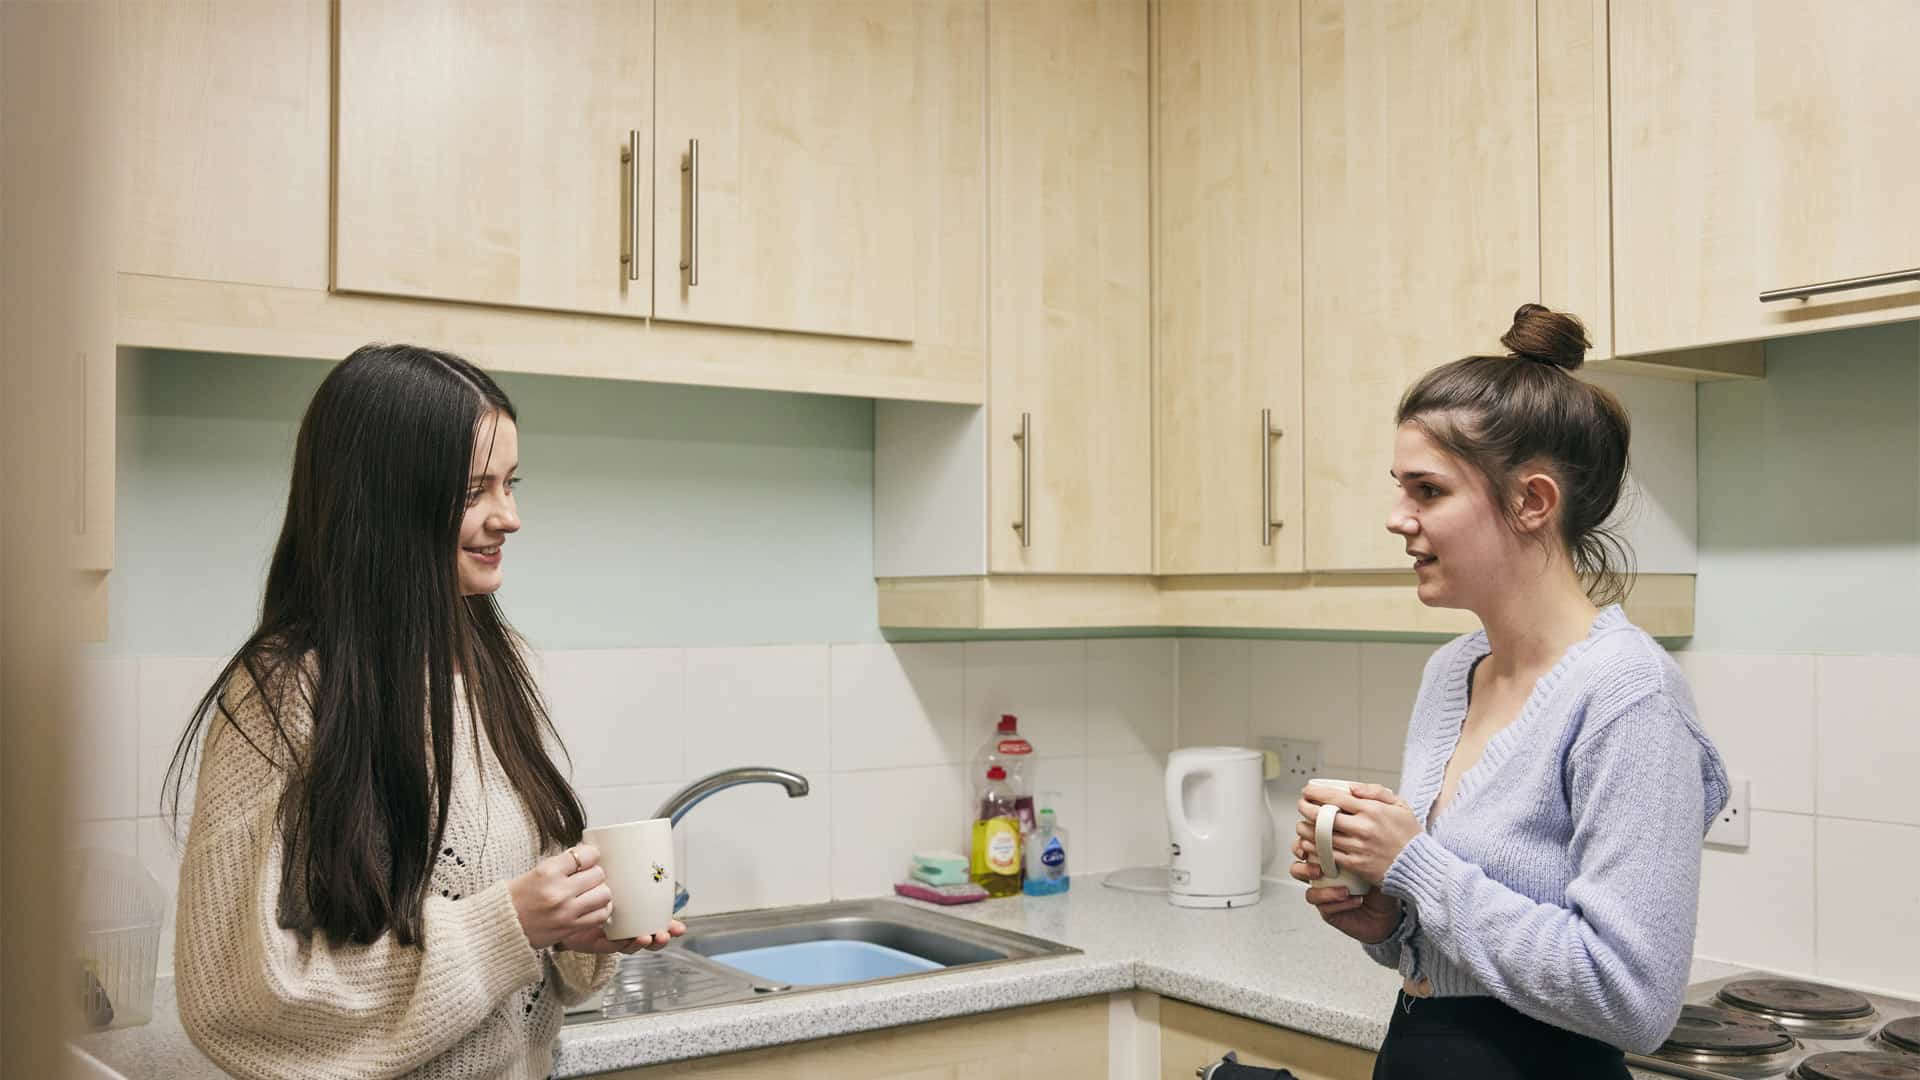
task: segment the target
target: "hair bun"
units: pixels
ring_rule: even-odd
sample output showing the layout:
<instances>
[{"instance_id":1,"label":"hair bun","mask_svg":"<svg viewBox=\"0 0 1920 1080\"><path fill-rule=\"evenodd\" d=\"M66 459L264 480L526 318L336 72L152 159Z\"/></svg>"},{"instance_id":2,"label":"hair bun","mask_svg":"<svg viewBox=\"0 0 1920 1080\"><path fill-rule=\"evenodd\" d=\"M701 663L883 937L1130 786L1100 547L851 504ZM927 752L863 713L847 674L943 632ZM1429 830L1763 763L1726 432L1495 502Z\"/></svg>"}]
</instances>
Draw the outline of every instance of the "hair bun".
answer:
<instances>
[{"instance_id":1,"label":"hair bun","mask_svg":"<svg viewBox=\"0 0 1920 1080\"><path fill-rule=\"evenodd\" d=\"M1586 352L1591 346L1582 323L1574 316L1553 311L1539 304L1525 303L1516 310L1512 327L1499 339L1514 358L1523 358L1571 371L1577 369L1583 364Z\"/></svg>"}]
</instances>

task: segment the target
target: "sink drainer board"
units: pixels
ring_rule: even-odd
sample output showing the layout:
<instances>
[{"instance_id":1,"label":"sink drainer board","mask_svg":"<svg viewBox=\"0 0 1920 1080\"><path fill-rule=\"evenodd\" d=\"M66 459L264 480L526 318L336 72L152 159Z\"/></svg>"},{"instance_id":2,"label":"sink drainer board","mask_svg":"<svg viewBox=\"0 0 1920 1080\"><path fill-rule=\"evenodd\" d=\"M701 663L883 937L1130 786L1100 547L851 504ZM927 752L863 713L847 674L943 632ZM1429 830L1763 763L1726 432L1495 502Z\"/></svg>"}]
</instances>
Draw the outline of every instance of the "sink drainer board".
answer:
<instances>
[{"instance_id":1,"label":"sink drainer board","mask_svg":"<svg viewBox=\"0 0 1920 1080\"><path fill-rule=\"evenodd\" d=\"M664 950L627 956L602 996L574 1008L566 1019L569 1024L740 1002L890 980L937 977L947 969L966 969L1078 953L1078 949L893 900L873 899L689 918L687 933Z\"/></svg>"},{"instance_id":2,"label":"sink drainer board","mask_svg":"<svg viewBox=\"0 0 1920 1080\"><path fill-rule=\"evenodd\" d=\"M900 950L865 941L849 940L813 940L709 955L710 959L761 978L794 986L854 983L942 969L947 966Z\"/></svg>"}]
</instances>

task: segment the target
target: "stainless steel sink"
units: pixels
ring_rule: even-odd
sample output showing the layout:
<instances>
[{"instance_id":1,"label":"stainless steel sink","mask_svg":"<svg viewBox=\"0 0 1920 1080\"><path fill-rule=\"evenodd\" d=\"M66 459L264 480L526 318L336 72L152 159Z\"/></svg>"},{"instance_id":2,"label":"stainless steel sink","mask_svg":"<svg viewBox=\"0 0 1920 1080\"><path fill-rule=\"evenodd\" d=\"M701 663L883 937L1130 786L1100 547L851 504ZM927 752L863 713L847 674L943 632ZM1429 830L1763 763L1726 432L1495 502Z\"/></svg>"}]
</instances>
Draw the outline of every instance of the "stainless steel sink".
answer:
<instances>
[{"instance_id":1,"label":"stainless steel sink","mask_svg":"<svg viewBox=\"0 0 1920 1080\"><path fill-rule=\"evenodd\" d=\"M947 970L971 970L1033 958L1076 954L1078 949L881 898L700 917L688 920L688 932L665 950L626 957L601 997L570 1010L565 1022L573 1024L862 985L937 977ZM709 957L745 950L823 940L861 941L902 951L944 965L940 970L822 986L791 986L759 979Z\"/></svg>"}]
</instances>

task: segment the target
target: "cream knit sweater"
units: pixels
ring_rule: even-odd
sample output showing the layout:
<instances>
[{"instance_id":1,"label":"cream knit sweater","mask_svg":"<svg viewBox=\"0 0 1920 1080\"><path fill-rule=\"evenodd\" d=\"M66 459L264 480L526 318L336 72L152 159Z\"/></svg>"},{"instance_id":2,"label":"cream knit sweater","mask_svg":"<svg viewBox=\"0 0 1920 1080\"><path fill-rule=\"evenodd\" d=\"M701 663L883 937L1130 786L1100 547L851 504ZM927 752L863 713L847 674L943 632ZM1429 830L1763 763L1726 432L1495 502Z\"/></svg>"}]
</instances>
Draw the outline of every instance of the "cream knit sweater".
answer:
<instances>
[{"instance_id":1,"label":"cream knit sweater","mask_svg":"<svg viewBox=\"0 0 1920 1080\"><path fill-rule=\"evenodd\" d=\"M455 753L447 825L424 909L424 946L401 946L388 935L370 944L330 943L322 932L306 939L278 925L277 908L283 849L276 808L288 774L263 758L256 745L286 764L288 749L277 740L255 683L241 670L222 693L233 722L216 719L206 738L191 825L180 870L175 960L180 1016L194 1043L224 1070L243 1078L547 1078L563 1005L576 1002L609 979L618 957L532 949L519 924L506 884L538 861L537 831L485 738L477 738L456 684ZM298 695L276 695L291 739L299 746L310 736L311 718Z\"/></svg>"}]
</instances>

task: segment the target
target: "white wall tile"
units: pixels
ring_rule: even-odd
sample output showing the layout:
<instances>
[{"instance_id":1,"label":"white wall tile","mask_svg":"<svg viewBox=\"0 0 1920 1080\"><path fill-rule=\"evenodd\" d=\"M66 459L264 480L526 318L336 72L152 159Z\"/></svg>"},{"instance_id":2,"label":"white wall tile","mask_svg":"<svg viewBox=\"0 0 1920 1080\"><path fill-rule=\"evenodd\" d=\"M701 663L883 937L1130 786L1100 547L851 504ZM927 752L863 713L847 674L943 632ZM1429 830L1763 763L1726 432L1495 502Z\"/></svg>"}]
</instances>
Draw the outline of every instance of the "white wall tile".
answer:
<instances>
[{"instance_id":1,"label":"white wall tile","mask_svg":"<svg viewBox=\"0 0 1920 1080\"><path fill-rule=\"evenodd\" d=\"M1673 654L1690 684L1702 725L1722 755L1730 775L1748 778L1752 808L1811 814L1815 811L1816 736L1815 657L1804 654L1738 654L1683 651Z\"/></svg>"},{"instance_id":2,"label":"white wall tile","mask_svg":"<svg viewBox=\"0 0 1920 1080\"><path fill-rule=\"evenodd\" d=\"M1360 761L1360 735L1358 689L1360 645L1350 642L1258 640L1249 642L1250 726L1253 735L1317 740L1321 745L1322 759L1329 763L1356 764Z\"/></svg>"},{"instance_id":3,"label":"white wall tile","mask_svg":"<svg viewBox=\"0 0 1920 1080\"><path fill-rule=\"evenodd\" d=\"M227 658L195 658L157 657L139 659L138 690L139 742L137 815L159 815L165 774L177 744L190 719L192 711L226 663ZM193 791L192 776L181 786L180 803L183 818L191 812Z\"/></svg>"},{"instance_id":4,"label":"white wall tile","mask_svg":"<svg viewBox=\"0 0 1920 1080\"><path fill-rule=\"evenodd\" d=\"M1920 922L1920 863L1912 857L1920 848L1920 827L1822 818L1818 828L1818 901L1817 974L1838 980L1864 984L1911 996L1920 995L1920 935L1912 931Z\"/></svg>"},{"instance_id":5,"label":"white wall tile","mask_svg":"<svg viewBox=\"0 0 1920 1080\"><path fill-rule=\"evenodd\" d=\"M1040 641L970 642L964 645L965 670L963 745L968 758L988 739L1003 712L1019 717L1019 731L1033 743L1035 754L1041 757L1084 757L1087 748L1086 641Z\"/></svg>"},{"instance_id":6,"label":"white wall tile","mask_svg":"<svg viewBox=\"0 0 1920 1080\"><path fill-rule=\"evenodd\" d=\"M136 821L136 839L137 857L159 884L166 900L166 911L159 947L158 974L167 975L173 971L173 952L181 846L175 839L169 819L157 817L143 817ZM183 842L186 822L183 816L181 824Z\"/></svg>"},{"instance_id":7,"label":"white wall tile","mask_svg":"<svg viewBox=\"0 0 1920 1080\"><path fill-rule=\"evenodd\" d=\"M833 896L839 899L890 895L893 883L905 879L916 850L945 850L964 853L969 797L960 766L934 766L837 774L833 778L835 812L832 821Z\"/></svg>"},{"instance_id":8,"label":"white wall tile","mask_svg":"<svg viewBox=\"0 0 1920 1080\"><path fill-rule=\"evenodd\" d=\"M1097 639L1086 642L1087 668L1088 755L1162 754L1173 746L1176 706L1175 698L1177 651L1176 639Z\"/></svg>"},{"instance_id":9,"label":"white wall tile","mask_svg":"<svg viewBox=\"0 0 1920 1080\"><path fill-rule=\"evenodd\" d=\"M575 789L585 809L588 827L617 824L650 818L663 803L681 788L679 783L660 784L582 788ZM691 872L685 826L690 817L674 830L676 873L684 877ZM703 813L706 808L704 801L693 814Z\"/></svg>"},{"instance_id":10,"label":"white wall tile","mask_svg":"<svg viewBox=\"0 0 1920 1080\"><path fill-rule=\"evenodd\" d=\"M1293 783L1288 777L1269 781L1264 784L1266 807L1271 827L1267 836L1263 839L1262 877L1289 881L1288 868L1292 860L1290 847L1295 837L1295 822L1300 820L1297 805L1302 785Z\"/></svg>"},{"instance_id":11,"label":"white wall tile","mask_svg":"<svg viewBox=\"0 0 1920 1080\"><path fill-rule=\"evenodd\" d=\"M1438 646L1429 644L1367 643L1360 645L1360 699L1361 755L1356 763L1368 769L1398 773L1401 767L1407 728L1420 687L1424 667Z\"/></svg>"},{"instance_id":12,"label":"white wall tile","mask_svg":"<svg viewBox=\"0 0 1920 1080\"><path fill-rule=\"evenodd\" d=\"M1874 657L1820 656L1817 662L1818 735L1817 806L1819 814L1920 826L1920 800L1915 799L1912 788L1913 768L1920 756L1920 656Z\"/></svg>"},{"instance_id":13,"label":"white wall tile","mask_svg":"<svg viewBox=\"0 0 1920 1080\"><path fill-rule=\"evenodd\" d=\"M964 651L961 644L861 644L834 645L831 650L831 692L832 768L837 771L949 764L962 762L970 751L963 745Z\"/></svg>"},{"instance_id":14,"label":"white wall tile","mask_svg":"<svg viewBox=\"0 0 1920 1080\"><path fill-rule=\"evenodd\" d=\"M1078 853L1069 848L1069 870L1075 876L1129 867L1163 865L1168 862L1168 835L1164 782L1166 759L1161 754L1090 757L1087 764L1087 812L1078 829L1070 829L1070 839L1077 841Z\"/></svg>"},{"instance_id":15,"label":"white wall tile","mask_svg":"<svg viewBox=\"0 0 1920 1080\"><path fill-rule=\"evenodd\" d=\"M1704 848L1695 947L1696 954L1784 971L1810 973L1815 969L1815 819L1810 816L1755 810L1749 822L1749 847L1743 851Z\"/></svg>"},{"instance_id":16,"label":"white wall tile","mask_svg":"<svg viewBox=\"0 0 1920 1080\"><path fill-rule=\"evenodd\" d=\"M138 776L141 751L138 706L138 662L130 658L83 661L77 668L76 725L69 744L73 773L69 815L76 820L135 817L141 810L138 798Z\"/></svg>"},{"instance_id":17,"label":"white wall tile","mask_svg":"<svg viewBox=\"0 0 1920 1080\"><path fill-rule=\"evenodd\" d=\"M703 802L681 824L689 854L698 864L682 879L692 897L684 913L692 915L821 902L831 899L832 779L825 774L811 778L809 795L793 800L777 786L758 784L724 790Z\"/></svg>"},{"instance_id":18,"label":"white wall tile","mask_svg":"<svg viewBox=\"0 0 1920 1080\"><path fill-rule=\"evenodd\" d=\"M1088 800L1089 782L1089 758L1048 758L1035 763L1034 795L1036 816L1041 808L1051 806L1055 811L1058 824L1075 834L1079 826L1087 822L1090 813Z\"/></svg>"},{"instance_id":19,"label":"white wall tile","mask_svg":"<svg viewBox=\"0 0 1920 1080\"><path fill-rule=\"evenodd\" d=\"M553 650L542 654L541 688L572 765L572 781L577 788L641 784L676 779L688 773L684 763L684 652L678 649Z\"/></svg>"},{"instance_id":20,"label":"white wall tile","mask_svg":"<svg viewBox=\"0 0 1920 1080\"><path fill-rule=\"evenodd\" d=\"M829 709L829 649L824 645L692 649L686 652L686 775L692 777L742 765L765 765L803 772L828 770L831 761Z\"/></svg>"},{"instance_id":21,"label":"white wall tile","mask_svg":"<svg viewBox=\"0 0 1920 1080\"><path fill-rule=\"evenodd\" d=\"M1184 638L1178 640L1178 696L1177 741L1180 746L1226 745L1247 746L1250 740L1250 642L1244 639Z\"/></svg>"}]
</instances>

